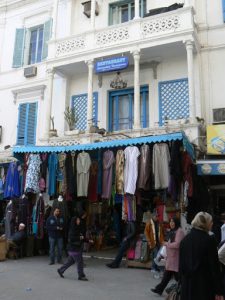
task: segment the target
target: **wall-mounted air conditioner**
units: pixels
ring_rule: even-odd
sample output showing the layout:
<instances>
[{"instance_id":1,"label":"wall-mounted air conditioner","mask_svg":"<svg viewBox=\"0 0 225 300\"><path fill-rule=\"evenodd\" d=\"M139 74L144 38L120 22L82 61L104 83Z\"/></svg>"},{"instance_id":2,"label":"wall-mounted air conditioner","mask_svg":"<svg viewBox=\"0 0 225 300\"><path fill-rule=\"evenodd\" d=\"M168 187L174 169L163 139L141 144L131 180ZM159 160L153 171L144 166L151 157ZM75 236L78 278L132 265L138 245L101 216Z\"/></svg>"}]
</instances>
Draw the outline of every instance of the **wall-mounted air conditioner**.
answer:
<instances>
[{"instance_id":1,"label":"wall-mounted air conditioner","mask_svg":"<svg viewBox=\"0 0 225 300\"><path fill-rule=\"evenodd\" d=\"M91 1L86 1L81 4L84 6L84 10L83 12L89 19L91 15ZM98 16L99 12L99 7L97 2L96 1L95 10L95 15Z\"/></svg>"},{"instance_id":2,"label":"wall-mounted air conditioner","mask_svg":"<svg viewBox=\"0 0 225 300\"><path fill-rule=\"evenodd\" d=\"M37 75L37 67L35 66L30 66L32 67L28 67L24 68L24 77L28 78L33 77Z\"/></svg>"},{"instance_id":3,"label":"wall-mounted air conditioner","mask_svg":"<svg viewBox=\"0 0 225 300\"><path fill-rule=\"evenodd\" d=\"M213 109L213 124L216 124L225 123L225 108L215 108L217 109Z\"/></svg>"}]
</instances>

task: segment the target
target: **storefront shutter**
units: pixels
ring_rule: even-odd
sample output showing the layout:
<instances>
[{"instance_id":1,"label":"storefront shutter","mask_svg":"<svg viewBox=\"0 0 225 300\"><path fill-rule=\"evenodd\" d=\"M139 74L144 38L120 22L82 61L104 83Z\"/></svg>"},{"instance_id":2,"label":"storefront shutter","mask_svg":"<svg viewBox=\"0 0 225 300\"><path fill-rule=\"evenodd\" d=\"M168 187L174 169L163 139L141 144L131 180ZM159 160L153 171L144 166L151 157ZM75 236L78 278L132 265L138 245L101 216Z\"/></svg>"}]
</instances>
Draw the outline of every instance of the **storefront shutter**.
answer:
<instances>
[{"instance_id":1,"label":"storefront shutter","mask_svg":"<svg viewBox=\"0 0 225 300\"><path fill-rule=\"evenodd\" d=\"M42 60L47 58L48 54L48 41L50 40L52 33L52 19L48 20L48 21L44 23L44 28L43 45L42 56Z\"/></svg>"},{"instance_id":2,"label":"storefront shutter","mask_svg":"<svg viewBox=\"0 0 225 300\"><path fill-rule=\"evenodd\" d=\"M18 127L17 138L17 145L24 145L25 143L25 136L26 122L27 110L28 104L20 104L19 107Z\"/></svg>"},{"instance_id":3,"label":"storefront shutter","mask_svg":"<svg viewBox=\"0 0 225 300\"><path fill-rule=\"evenodd\" d=\"M225 0L222 0L223 16L223 20L225 23Z\"/></svg>"},{"instance_id":4,"label":"storefront shutter","mask_svg":"<svg viewBox=\"0 0 225 300\"><path fill-rule=\"evenodd\" d=\"M37 111L37 103L29 103L27 118L26 135L26 144L29 145L35 145L36 137L36 129Z\"/></svg>"},{"instance_id":5,"label":"storefront shutter","mask_svg":"<svg viewBox=\"0 0 225 300\"><path fill-rule=\"evenodd\" d=\"M23 28L19 28L21 29L16 29L16 33L14 47L13 64L13 68L17 68L22 66L23 64L24 45L25 35L25 29Z\"/></svg>"}]
</instances>

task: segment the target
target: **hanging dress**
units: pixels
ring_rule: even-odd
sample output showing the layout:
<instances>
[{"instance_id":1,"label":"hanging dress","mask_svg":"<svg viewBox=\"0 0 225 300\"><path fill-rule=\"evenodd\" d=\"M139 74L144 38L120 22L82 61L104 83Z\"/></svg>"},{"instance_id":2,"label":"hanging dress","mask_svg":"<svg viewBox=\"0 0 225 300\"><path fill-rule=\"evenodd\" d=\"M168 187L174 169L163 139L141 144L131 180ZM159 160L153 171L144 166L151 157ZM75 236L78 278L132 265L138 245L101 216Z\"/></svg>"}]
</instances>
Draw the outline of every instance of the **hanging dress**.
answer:
<instances>
[{"instance_id":1,"label":"hanging dress","mask_svg":"<svg viewBox=\"0 0 225 300\"><path fill-rule=\"evenodd\" d=\"M110 150L108 150L103 153L103 172L102 197L104 199L109 199L111 198L112 188L112 172L114 160L114 155L112 151Z\"/></svg>"},{"instance_id":2,"label":"hanging dress","mask_svg":"<svg viewBox=\"0 0 225 300\"><path fill-rule=\"evenodd\" d=\"M87 152L81 152L83 153L79 153L77 159L77 196L80 197L87 197L88 192L89 176L89 170L91 165L91 161L90 156Z\"/></svg>"},{"instance_id":3,"label":"hanging dress","mask_svg":"<svg viewBox=\"0 0 225 300\"><path fill-rule=\"evenodd\" d=\"M167 144L165 143L161 143L159 144L155 144L153 148L153 170L155 186L155 189L164 189L168 188L169 184L170 174L169 168L170 158L169 148Z\"/></svg>"},{"instance_id":4,"label":"hanging dress","mask_svg":"<svg viewBox=\"0 0 225 300\"><path fill-rule=\"evenodd\" d=\"M116 178L115 183L116 181L116 193L119 194L123 194L124 192L124 165L125 161L124 156L124 151L122 150L118 150L116 156Z\"/></svg>"},{"instance_id":5,"label":"hanging dress","mask_svg":"<svg viewBox=\"0 0 225 300\"><path fill-rule=\"evenodd\" d=\"M97 161L93 161L90 168L89 186L88 191L88 200L91 202L97 202L98 198L98 163Z\"/></svg>"},{"instance_id":6,"label":"hanging dress","mask_svg":"<svg viewBox=\"0 0 225 300\"><path fill-rule=\"evenodd\" d=\"M48 168L49 172L48 179L48 192L50 196L52 196L56 194L56 179L57 171L58 161L58 157L56 153L53 153L49 155L48 162Z\"/></svg>"},{"instance_id":7,"label":"hanging dress","mask_svg":"<svg viewBox=\"0 0 225 300\"><path fill-rule=\"evenodd\" d=\"M150 164L150 152L149 145L142 145L140 149L140 153L139 169L138 188L146 191L150 189L150 182L149 184L150 176L150 169L151 171Z\"/></svg>"},{"instance_id":8,"label":"hanging dress","mask_svg":"<svg viewBox=\"0 0 225 300\"><path fill-rule=\"evenodd\" d=\"M40 170L41 160L39 154L30 154L28 162L28 168L26 178L25 191L30 192L37 193L40 191L39 184L40 174Z\"/></svg>"},{"instance_id":9,"label":"hanging dress","mask_svg":"<svg viewBox=\"0 0 225 300\"><path fill-rule=\"evenodd\" d=\"M124 179L124 193L135 194L136 189L136 185L138 174L138 157L140 154L140 153L139 149L135 146L128 146L124 151L125 156L125 160Z\"/></svg>"},{"instance_id":10,"label":"hanging dress","mask_svg":"<svg viewBox=\"0 0 225 300\"><path fill-rule=\"evenodd\" d=\"M11 162L9 165L8 171L7 172L5 185L4 192L4 198L7 198L20 197L21 193L20 188L20 182L19 177L18 166L17 162Z\"/></svg>"}]
</instances>

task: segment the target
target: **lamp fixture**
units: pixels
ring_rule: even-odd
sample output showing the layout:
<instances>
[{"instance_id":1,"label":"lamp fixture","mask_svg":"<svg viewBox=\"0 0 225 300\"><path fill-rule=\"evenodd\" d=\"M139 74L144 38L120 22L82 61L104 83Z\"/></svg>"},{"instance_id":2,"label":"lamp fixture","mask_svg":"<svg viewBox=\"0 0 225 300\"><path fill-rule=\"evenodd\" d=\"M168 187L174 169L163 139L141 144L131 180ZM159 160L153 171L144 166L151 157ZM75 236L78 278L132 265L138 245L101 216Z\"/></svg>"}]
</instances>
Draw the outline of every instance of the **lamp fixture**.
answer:
<instances>
[{"instance_id":1,"label":"lamp fixture","mask_svg":"<svg viewBox=\"0 0 225 300\"><path fill-rule=\"evenodd\" d=\"M117 72L116 76L115 77L110 83L110 87L116 89L122 89L127 87L127 82L123 80L120 74L120 72Z\"/></svg>"}]
</instances>

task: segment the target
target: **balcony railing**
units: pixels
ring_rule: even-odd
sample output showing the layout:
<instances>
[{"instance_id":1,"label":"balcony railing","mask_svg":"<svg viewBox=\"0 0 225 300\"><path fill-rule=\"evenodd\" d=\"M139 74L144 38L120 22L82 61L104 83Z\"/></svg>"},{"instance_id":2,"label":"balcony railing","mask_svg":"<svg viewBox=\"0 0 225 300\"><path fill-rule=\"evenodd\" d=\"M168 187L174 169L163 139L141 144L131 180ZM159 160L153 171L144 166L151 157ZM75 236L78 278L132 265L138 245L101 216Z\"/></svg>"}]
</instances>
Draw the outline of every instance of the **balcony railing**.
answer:
<instances>
[{"instance_id":1,"label":"balcony railing","mask_svg":"<svg viewBox=\"0 0 225 300\"><path fill-rule=\"evenodd\" d=\"M50 59L82 53L88 53L100 49L103 51L109 48L115 47L119 45L124 46L138 43L139 44L154 40L166 39L178 36L182 41L183 37L183 34L190 33L194 31L193 11L191 7L183 8L174 11L131 21L123 24L111 26L100 30L86 32L82 35L73 36L58 40L52 41L49 44Z\"/></svg>"}]
</instances>

